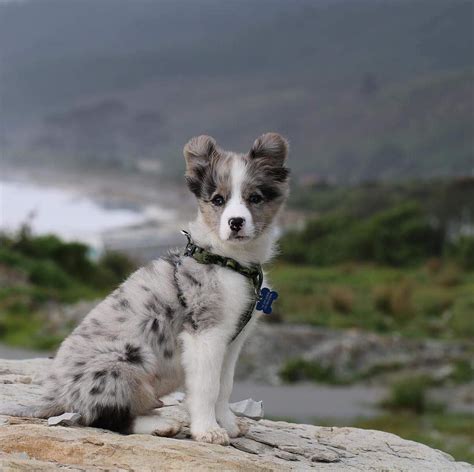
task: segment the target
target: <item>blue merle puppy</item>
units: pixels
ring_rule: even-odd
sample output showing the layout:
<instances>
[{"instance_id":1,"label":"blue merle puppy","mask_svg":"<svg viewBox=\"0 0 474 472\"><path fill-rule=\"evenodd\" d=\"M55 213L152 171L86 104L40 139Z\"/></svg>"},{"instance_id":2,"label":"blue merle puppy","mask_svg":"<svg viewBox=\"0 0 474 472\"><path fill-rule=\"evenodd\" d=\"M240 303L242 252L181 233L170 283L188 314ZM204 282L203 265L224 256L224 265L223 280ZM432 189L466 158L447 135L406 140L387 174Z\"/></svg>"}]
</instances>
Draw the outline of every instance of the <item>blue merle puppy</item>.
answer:
<instances>
[{"instance_id":1,"label":"blue merle puppy","mask_svg":"<svg viewBox=\"0 0 474 472\"><path fill-rule=\"evenodd\" d=\"M245 433L244 428L229 408L235 365L243 343L253 328L258 317L255 311L243 331L233 340L241 315L252 301L252 286L248 279L238 272L213 264L202 264L176 250L132 274L123 284L91 311L60 346L45 384L45 392L39 405L0 405L0 413L21 416L47 417L71 411L80 413L82 424L125 433L145 433L170 436L178 433L180 424L150 413L160 403L158 398L184 387L191 423L191 434L196 441L227 445L230 438ZM191 139L184 148L187 185L197 199L198 209L197 218L189 226L189 232L197 245L215 254L234 259L244 266L264 263L273 256L275 245L275 221L288 194L288 170L285 166L288 150L287 141L278 134L269 133L257 138L248 154L223 151L210 136L201 136Z\"/></svg>"}]
</instances>

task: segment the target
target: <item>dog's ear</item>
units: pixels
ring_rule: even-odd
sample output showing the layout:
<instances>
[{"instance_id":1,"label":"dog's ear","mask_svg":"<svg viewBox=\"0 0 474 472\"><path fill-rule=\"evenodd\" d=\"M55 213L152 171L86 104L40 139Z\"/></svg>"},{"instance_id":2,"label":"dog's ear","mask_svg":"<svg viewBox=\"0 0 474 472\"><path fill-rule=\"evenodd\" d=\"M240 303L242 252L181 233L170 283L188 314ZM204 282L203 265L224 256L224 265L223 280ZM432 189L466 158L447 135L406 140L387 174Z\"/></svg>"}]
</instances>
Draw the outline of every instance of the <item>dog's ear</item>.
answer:
<instances>
[{"instance_id":1,"label":"dog's ear","mask_svg":"<svg viewBox=\"0 0 474 472\"><path fill-rule=\"evenodd\" d=\"M255 159L265 158L271 160L276 165L283 165L288 155L289 146L287 140L277 133L266 133L256 139L249 153L250 158Z\"/></svg>"},{"instance_id":2,"label":"dog's ear","mask_svg":"<svg viewBox=\"0 0 474 472\"><path fill-rule=\"evenodd\" d=\"M189 169L198 165L205 165L216 151L216 141L212 137L204 135L194 137L188 141L188 142L184 147L183 152L186 162L188 170Z\"/></svg>"}]
</instances>

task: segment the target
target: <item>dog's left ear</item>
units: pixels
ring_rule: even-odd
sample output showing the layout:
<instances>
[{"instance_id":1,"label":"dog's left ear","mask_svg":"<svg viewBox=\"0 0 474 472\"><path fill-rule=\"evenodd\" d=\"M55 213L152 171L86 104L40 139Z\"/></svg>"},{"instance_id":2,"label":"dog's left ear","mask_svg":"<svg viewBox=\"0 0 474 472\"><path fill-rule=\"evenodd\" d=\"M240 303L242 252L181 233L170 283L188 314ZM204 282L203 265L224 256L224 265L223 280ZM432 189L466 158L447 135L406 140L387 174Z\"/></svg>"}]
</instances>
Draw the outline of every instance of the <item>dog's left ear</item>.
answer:
<instances>
[{"instance_id":1,"label":"dog's left ear","mask_svg":"<svg viewBox=\"0 0 474 472\"><path fill-rule=\"evenodd\" d=\"M188 170L193 168L193 167L205 165L216 151L217 146L214 138L206 135L202 135L190 139L184 147L183 152Z\"/></svg>"},{"instance_id":2,"label":"dog's left ear","mask_svg":"<svg viewBox=\"0 0 474 472\"><path fill-rule=\"evenodd\" d=\"M283 165L288 155L288 150L289 148L288 141L280 135L276 133L266 133L256 139L249 153L250 158L255 159L265 158L271 160L276 165Z\"/></svg>"}]
</instances>

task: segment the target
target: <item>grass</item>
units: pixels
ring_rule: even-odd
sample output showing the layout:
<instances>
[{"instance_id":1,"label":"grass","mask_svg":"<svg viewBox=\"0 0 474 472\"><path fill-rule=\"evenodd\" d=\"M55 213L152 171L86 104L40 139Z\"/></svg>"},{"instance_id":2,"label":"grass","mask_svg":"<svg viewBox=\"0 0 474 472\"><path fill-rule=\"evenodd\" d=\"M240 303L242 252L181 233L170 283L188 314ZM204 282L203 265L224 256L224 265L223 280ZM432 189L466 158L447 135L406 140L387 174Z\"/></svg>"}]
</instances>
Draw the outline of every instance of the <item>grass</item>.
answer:
<instances>
[{"instance_id":1,"label":"grass","mask_svg":"<svg viewBox=\"0 0 474 472\"><path fill-rule=\"evenodd\" d=\"M395 332L412 337L430 337L450 339L472 338L474 334L472 315L474 311L474 271L463 271L449 262L435 271L423 265L407 268L397 268L355 263L326 267L304 266L279 262L272 267L270 274L274 286L279 292L279 298L275 306L277 313L285 322L309 324L333 328L357 328L382 333Z\"/></svg>"},{"instance_id":2,"label":"grass","mask_svg":"<svg viewBox=\"0 0 474 472\"><path fill-rule=\"evenodd\" d=\"M331 367L326 367L314 362L307 361L303 359L295 358L287 361L282 368L279 373L282 380L288 383L295 383L301 381L310 381L338 385L347 383L346 381L338 376Z\"/></svg>"}]
</instances>

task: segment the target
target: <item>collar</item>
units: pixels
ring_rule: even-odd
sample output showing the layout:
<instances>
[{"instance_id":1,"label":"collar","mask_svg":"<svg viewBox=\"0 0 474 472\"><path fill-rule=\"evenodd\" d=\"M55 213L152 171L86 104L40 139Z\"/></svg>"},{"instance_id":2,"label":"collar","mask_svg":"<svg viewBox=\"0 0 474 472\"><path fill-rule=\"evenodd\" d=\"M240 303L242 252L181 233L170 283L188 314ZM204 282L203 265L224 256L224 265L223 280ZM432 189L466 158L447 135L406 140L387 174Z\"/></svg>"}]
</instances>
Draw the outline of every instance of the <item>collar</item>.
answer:
<instances>
[{"instance_id":1,"label":"collar","mask_svg":"<svg viewBox=\"0 0 474 472\"><path fill-rule=\"evenodd\" d=\"M234 259L215 254L195 244L189 232L182 230L181 232L187 237L188 242L184 251L184 255L194 258L198 263L205 264L215 264L228 269L235 271L249 279L252 283L255 291L256 301L259 297L263 281L263 274L261 264L253 264L249 266L244 266Z\"/></svg>"}]
</instances>

